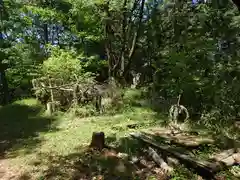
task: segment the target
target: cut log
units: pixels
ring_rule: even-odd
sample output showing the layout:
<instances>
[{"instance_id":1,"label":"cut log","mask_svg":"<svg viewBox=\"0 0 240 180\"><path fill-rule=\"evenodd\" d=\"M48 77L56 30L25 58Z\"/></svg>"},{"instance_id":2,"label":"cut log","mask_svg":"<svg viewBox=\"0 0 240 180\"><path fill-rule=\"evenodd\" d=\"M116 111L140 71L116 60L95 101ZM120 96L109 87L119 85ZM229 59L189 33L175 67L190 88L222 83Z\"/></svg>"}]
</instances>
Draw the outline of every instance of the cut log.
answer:
<instances>
[{"instance_id":1,"label":"cut log","mask_svg":"<svg viewBox=\"0 0 240 180\"><path fill-rule=\"evenodd\" d=\"M229 157L236 153L240 153L240 148L235 149L233 148L231 149L229 149L221 152L212 156L211 159L215 160L216 161L220 161Z\"/></svg>"},{"instance_id":2,"label":"cut log","mask_svg":"<svg viewBox=\"0 0 240 180\"><path fill-rule=\"evenodd\" d=\"M165 172L169 172L168 173L173 171L173 168L169 166L168 165L156 152L153 148L149 147L147 151L149 156L153 159L153 161L159 165L159 167L161 167Z\"/></svg>"},{"instance_id":3,"label":"cut log","mask_svg":"<svg viewBox=\"0 0 240 180\"><path fill-rule=\"evenodd\" d=\"M240 164L240 153L236 153L226 158L221 160L222 164L223 162L225 166L229 167L235 165L235 164L238 165Z\"/></svg>"},{"instance_id":4,"label":"cut log","mask_svg":"<svg viewBox=\"0 0 240 180\"><path fill-rule=\"evenodd\" d=\"M142 141L147 144L158 149L163 152L173 156L180 160L180 162L184 163L187 166L191 168L195 169L196 172L203 176L207 178L214 178L214 171L215 173L218 169L218 164L215 164L211 162L205 161L200 161L188 155L184 154L171 150L171 146L167 145L160 145L152 141L152 140L140 133L130 133L130 134L132 137Z\"/></svg>"},{"instance_id":5,"label":"cut log","mask_svg":"<svg viewBox=\"0 0 240 180\"><path fill-rule=\"evenodd\" d=\"M240 153L235 153L233 156L234 159L236 164L239 165L240 165Z\"/></svg>"},{"instance_id":6,"label":"cut log","mask_svg":"<svg viewBox=\"0 0 240 180\"><path fill-rule=\"evenodd\" d=\"M93 132L92 136L92 140L90 146L90 147L98 150L102 150L105 146L105 136L104 132Z\"/></svg>"}]
</instances>

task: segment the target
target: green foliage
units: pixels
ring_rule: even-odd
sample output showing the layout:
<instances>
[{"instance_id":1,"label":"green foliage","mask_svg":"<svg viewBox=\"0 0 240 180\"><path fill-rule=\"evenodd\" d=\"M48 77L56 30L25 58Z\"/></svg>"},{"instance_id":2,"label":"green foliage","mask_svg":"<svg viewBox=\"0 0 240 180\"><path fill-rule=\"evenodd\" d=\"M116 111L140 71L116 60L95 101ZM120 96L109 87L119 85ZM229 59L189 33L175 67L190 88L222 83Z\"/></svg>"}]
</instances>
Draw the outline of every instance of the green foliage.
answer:
<instances>
[{"instance_id":1,"label":"green foliage","mask_svg":"<svg viewBox=\"0 0 240 180\"><path fill-rule=\"evenodd\" d=\"M10 64L10 68L7 71L7 75L9 83L9 87L12 88L22 87L29 88L31 87L30 80L34 77L38 76L40 72L39 71L39 67L36 55L30 45L26 44L17 44L13 46L12 47L8 55L7 63ZM34 55L35 57L34 61L33 59Z\"/></svg>"},{"instance_id":2,"label":"green foliage","mask_svg":"<svg viewBox=\"0 0 240 180\"><path fill-rule=\"evenodd\" d=\"M81 106L74 107L69 110L69 114L67 114L73 117L73 118L75 117L84 118L93 116L98 114L95 107L91 104L87 104L89 105Z\"/></svg>"},{"instance_id":3,"label":"green foliage","mask_svg":"<svg viewBox=\"0 0 240 180\"><path fill-rule=\"evenodd\" d=\"M11 88L29 89L31 78L48 75L58 79L62 79L66 82L74 81L77 77L80 82L92 81L94 76L98 76L98 80L105 80L112 67L118 63L124 58L124 63L129 70L133 70L142 74L141 79L146 86L153 86L154 91L167 99L177 97L179 93L183 93L182 103L193 113L204 114L211 114L216 118L228 119L239 116L240 101L239 97L239 46L239 14L231 3L220 4L216 2L199 4L193 7L190 1L182 1L175 4L171 1L147 1L144 5L142 22L140 18L141 1L127 1L125 8L123 1L115 0L109 2L109 7L106 0L76 1L71 0L49 1L26 1L4 1L1 31L7 36L0 44L1 62L8 62L7 79ZM134 42L130 37L134 37L137 32L136 49L131 60L127 58ZM106 57L106 38L110 38L110 56L111 62ZM110 22L112 34L106 35L106 22ZM127 73L122 78L124 82L132 82ZM115 76L119 76L120 63L116 69ZM57 47L48 48L48 44L57 45ZM124 39L124 27L127 32L125 41ZM106 8L109 8L110 15L107 15ZM221 114L211 113L216 110ZM137 30L140 25L142 30ZM131 97L125 101L131 101Z\"/></svg>"},{"instance_id":4,"label":"green foliage","mask_svg":"<svg viewBox=\"0 0 240 180\"><path fill-rule=\"evenodd\" d=\"M181 166L177 168L172 174L171 180L179 180L188 179L197 180L198 178L199 177L195 174L194 174L189 170L182 166Z\"/></svg>"},{"instance_id":5,"label":"green foliage","mask_svg":"<svg viewBox=\"0 0 240 180\"><path fill-rule=\"evenodd\" d=\"M161 95L169 98L178 96L178 94L183 93L183 98L181 102L196 113L209 112L216 109L221 114L214 113L215 118L229 119L229 117L236 116L239 109L239 102L237 86L239 80L238 76L239 52L237 47L240 46L237 33L239 30L238 24L236 20L237 14L236 10L226 8L219 10L208 4L202 4L193 9L187 4L180 4L180 7L173 9L173 14L161 17L163 21L158 25L161 26L161 34L158 35L161 40L161 46L159 49L160 54L155 56L158 58L153 64L156 69L154 88ZM229 22L233 22L232 26L228 26ZM165 30L170 27L173 31ZM152 48L156 50L156 46ZM209 122L212 121L210 117Z\"/></svg>"},{"instance_id":6,"label":"green foliage","mask_svg":"<svg viewBox=\"0 0 240 180\"><path fill-rule=\"evenodd\" d=\"M82 55L78 55L73 51L69 51L57 48L53 48L51 52L51 56L45 61L44 62L42 66L43 75L51 77L55 79L60 79L64 81L64 82L79 81L79 83L83 83L89 81L89 83L92 79L92 74L89 72L85 72L80 62L81 58L83 58L83 56Z\"/></svg>"},{"instance_id":7,"label":"green foliage","mask_svg":"<svg viewBox=\"0 0 240 180\"><path fill-rule=\"evenodd\" d=\"M103 130L109 133L124 133L129 131L128 125L132 123L138 123L138 128L145 127L159 119L151 109L168 111L169 106L177 101L170 101L182 93L181 104L187 107L192 115L198 115L201 119L201 123L216 133L225 133L233 132L232 124L240 117L240 50L240 18L239 13L229 1L223 5L218 1L213 1L192 6L191 1L128 0L125 5L123 0L53 0L49 1L27 0L5 0L1 2L0 49L0 68L4 67L1 63L8 63L6 73L9 89L14 90L14 97L31 96L31 79L38 77L49 77L63 80L65 84L80 83L84 85L98 81L102 83L110 75L127 88L117 87L110 97L103 97L103 104L105 112L105 117L98 116L86 123L77 121L67 121L62 125L64 130L59 132L52 136L48 134L45 138L49 140L45 145L49 154L53 148L63 154L74 149L79 143L88 141L92 131ZM39 117L42 113L43 107L33 100L23 100L0 108L2 123L2 141L13 143L21 139L36 136L36 132L45 131L51 123L50 119ZM91 103L83 106L72 108L66 113L67 119L80 118L99 115ZM172 179L193 179L197 176L184 169L179 168L173 175ZM129 89L128 85L132 83L133 76L130 72L141 73L140 82L146 86L141 89ZM49 96L50 92L41 90L35 93L40 97ZM128 153L130 148L126 145L125 149ZM228 127L227 132L221 127ZM152 99L151 105L147 99ZM233 135L236 140L239 135ZM4 89L0 83L0 90ZM143 12L140 11L143 3ZM105 118L104 121L96 121ZM195 121L191 122L196 125Z\"/></svg>"},{"instance_id":8,"label":"green foliage","mask_svg":"<svg viewBox=\"0 0 240 180\"><path fill-rule=\"evenodd\" d=\"M126 89L124 92L123 101L125 105L138 105L142 106L139 104L137 103L140 103L141 100L145 98L143 97L142 96L142 91L138 89Z\"/></svg>"}]
</instances>

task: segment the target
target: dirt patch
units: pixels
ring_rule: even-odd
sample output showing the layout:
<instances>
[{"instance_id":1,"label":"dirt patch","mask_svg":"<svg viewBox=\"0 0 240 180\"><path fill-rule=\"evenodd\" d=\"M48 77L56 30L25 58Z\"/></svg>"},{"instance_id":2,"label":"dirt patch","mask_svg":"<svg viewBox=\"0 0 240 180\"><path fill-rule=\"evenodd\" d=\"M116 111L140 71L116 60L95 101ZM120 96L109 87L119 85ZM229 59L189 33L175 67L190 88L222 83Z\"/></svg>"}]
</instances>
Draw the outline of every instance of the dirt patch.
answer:
<instances>
[{"instance_id":1,"label":"dirt patch","mask_svg":"<svg viewBox=\"0 0 240 180\"><path fill-rule=\"evenodd\" d=\"M22 171L21 173L20 167L18 170L11 166L9 165L11 164L9 164L7 159L1 159L0 162L0 179L3 180L17 180L22 179L22 180L24 179L20 178L22 175Z\"/></svg>"}]
</instances>

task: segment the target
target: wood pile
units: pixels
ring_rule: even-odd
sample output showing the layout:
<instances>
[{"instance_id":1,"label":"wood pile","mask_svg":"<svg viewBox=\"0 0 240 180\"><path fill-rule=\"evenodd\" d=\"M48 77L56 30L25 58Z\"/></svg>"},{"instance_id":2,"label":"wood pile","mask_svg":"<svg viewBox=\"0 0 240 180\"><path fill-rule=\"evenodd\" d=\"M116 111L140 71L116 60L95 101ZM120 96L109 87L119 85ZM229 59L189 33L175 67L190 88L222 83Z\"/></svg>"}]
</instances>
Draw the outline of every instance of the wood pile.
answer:
<instances>
[{"instance_id":1,"label":"wood pile","mask_svg":"<svg viewBox=\"0 0 240 180\"><path fill-rule=\"evenodd\" d=\"M216 174L221 171L232 166L240 165L240 148L234 148L222 151L222 152L211 155L209 159L203 160L194 156L190 152L194 148L196 148L202 145L211 144L214 142L211 138L206 138L195 135L190 135L186 133L173 133L172 131L164 129L166 131L160 131L154 134L163 139L160 142L153 138L153 134L149 134L142 132L134 133L130 133L130 136L134 139L144 144L144 148L140 151L145 154L147 158L151 160L153 163L152 165L146 162L146 159L139 157L131 157L127 154L119 153L119 157L126 159L132 164L141 168L159 172L159 170L166 175L170 174L177 165L181 164L188 168L192 170L200 176L205 179L217 179ZM104 132L98 133L93 133L92 141L90 146L100 150L107 146L104 143ZM96 143L97 139L101 139L98 141L101 143Z\"/></svg>"}]
</instances>

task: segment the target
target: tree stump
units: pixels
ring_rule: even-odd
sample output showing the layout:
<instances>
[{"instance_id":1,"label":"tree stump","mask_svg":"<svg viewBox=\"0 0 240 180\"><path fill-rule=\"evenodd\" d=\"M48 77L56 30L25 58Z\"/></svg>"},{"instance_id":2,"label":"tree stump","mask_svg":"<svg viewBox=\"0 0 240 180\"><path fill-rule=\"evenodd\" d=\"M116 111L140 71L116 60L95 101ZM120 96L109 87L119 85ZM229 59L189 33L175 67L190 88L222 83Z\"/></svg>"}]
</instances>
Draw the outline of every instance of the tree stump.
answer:
<instances>
[{"instance_id":1,"label":"tree stump","mask_svg":"<svg viewBox=\"0 0 240 180\"><path fill-rule=\"evenodd\" d=\"M92 136L92 140L90 146L91 147L98 150L102 150L105 146L105 136L104 132L93 132Z\"/></svg>"}]
</instances>

